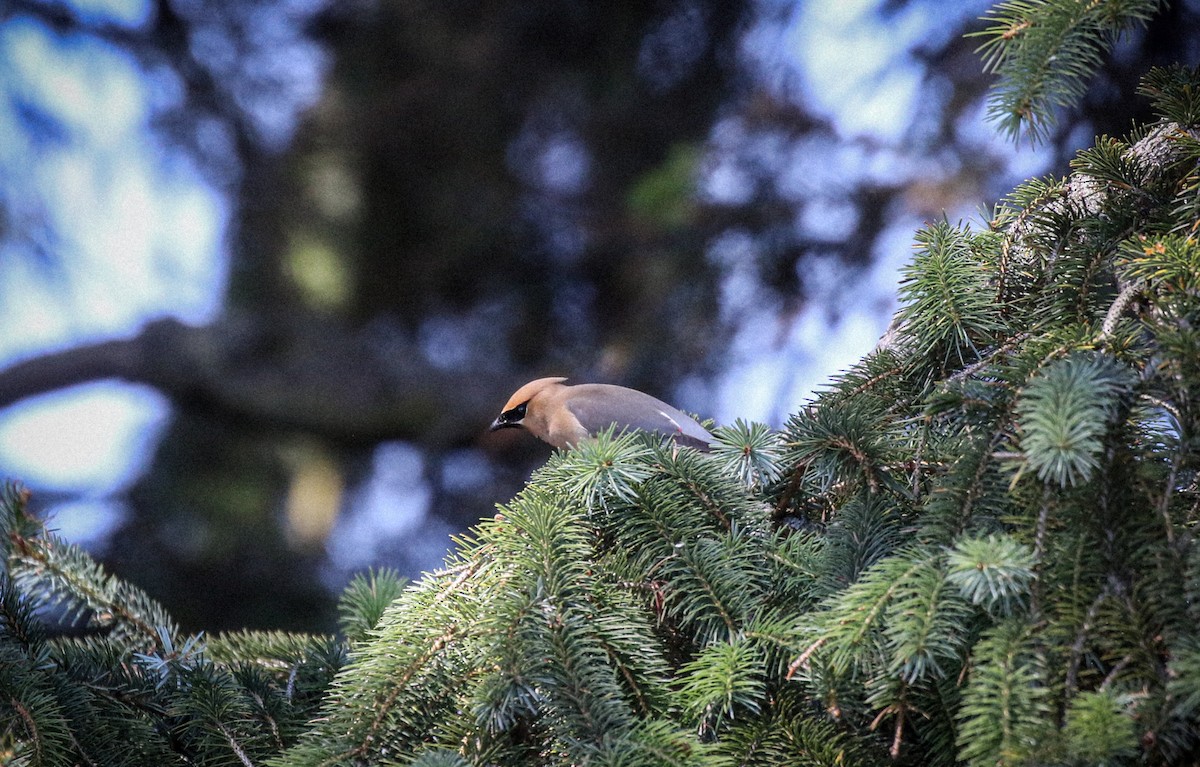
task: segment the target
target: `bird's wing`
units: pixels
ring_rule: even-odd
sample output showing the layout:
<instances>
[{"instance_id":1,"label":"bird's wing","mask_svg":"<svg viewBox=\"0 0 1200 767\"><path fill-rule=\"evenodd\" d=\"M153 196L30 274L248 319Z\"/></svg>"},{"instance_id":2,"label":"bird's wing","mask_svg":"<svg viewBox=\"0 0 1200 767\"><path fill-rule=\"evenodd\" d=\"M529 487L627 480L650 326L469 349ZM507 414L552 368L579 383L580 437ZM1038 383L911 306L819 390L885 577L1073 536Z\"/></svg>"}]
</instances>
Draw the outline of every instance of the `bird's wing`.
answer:
<instances>
[{"instance_id":1,"label":"bird's wing","mask_svg":"<svg viewBox=\"0 0 1200 767\"><path fill-rule=\"evenodd\" d=\"M706 446L713 442L711 434L690 417L677 409L647 394L627 388L602 384L585 384L571 388L584 389L564 403L589 433L594 433L614 424L623 429L638 429L682 437Z\"/></svg>"}]
</instances>

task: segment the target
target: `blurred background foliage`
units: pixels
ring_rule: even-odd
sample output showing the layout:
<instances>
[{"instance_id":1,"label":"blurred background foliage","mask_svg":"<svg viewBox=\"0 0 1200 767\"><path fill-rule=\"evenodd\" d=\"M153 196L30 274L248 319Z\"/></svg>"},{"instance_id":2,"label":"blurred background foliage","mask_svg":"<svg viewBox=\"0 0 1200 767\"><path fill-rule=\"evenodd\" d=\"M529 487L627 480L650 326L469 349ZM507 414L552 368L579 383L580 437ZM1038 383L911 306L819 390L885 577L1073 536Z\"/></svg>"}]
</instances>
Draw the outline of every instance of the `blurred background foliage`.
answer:
<instances>
[{"instance_id":1,"label":"blurred background foliage","mask_svg":"<svg viewBox=\"0 0 1200 767\"><path fill-rule=\"evenodd\" d=\"M88 487L22 475L44 428L0 451L0 472L27 480L45 512L84 518L82 537L104 562L166 604L188 629L257 628L329 629L334 595L357 567L392 564L410 575L437 565L452 533L493 512L549 453L526 435L483 431L509 393L528 378L552 374L637 386L720 422L742 416L778 425L826 375L867 351L890 317L898 267L922 221L977 216L1026 176L1064 172L1071 153L1101 133L1123 133L1148 107L1130 94L1151 64L1198 61L1200 4L1179 2L1120 43L1078 111L1062 115L1042 147L1010 147L984 119L987 79L969 38L989 3L930 0L674 0L625 2L421 0L8 0L0 9L0 314L8 338L0 348L0 405L10 414L101 380L155 412L120 449L132 456L120 476ZM83 161L107 179L64 194L65 168ZM129 231L156 231L144 261L134 260ZM142 165L157 185L132 193L123 174ZM100 412L77 406L65 429L80 431ZM129 310L97 311L88 290Z\"/></svg>"}]
</instances>

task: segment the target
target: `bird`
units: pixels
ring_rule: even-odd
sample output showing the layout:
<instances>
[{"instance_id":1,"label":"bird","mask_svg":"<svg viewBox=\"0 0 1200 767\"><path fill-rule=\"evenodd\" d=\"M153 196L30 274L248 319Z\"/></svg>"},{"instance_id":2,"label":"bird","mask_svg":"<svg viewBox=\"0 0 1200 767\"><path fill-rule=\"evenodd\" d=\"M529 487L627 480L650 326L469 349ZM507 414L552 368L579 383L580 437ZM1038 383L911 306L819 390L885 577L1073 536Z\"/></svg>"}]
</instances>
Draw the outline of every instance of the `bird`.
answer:
<instances>
[{"instance_id":1,"label":"bird","mask_svg":"<svg viewBox=\"0 0 1200 767\"><path fill-rule=\"evenodd\" d=\"M614 425L617 431L642 430L672 437L677 444L707 450L713 441L713 436L690 416L658 399L640 391L616 385L589 383L567 386L565 377L547 377L534 380L521 387L511 396L500 414L490 425L490 432L505 428L524 428L543 441L561 450L575 447L583 440Z\"/></svg>"}]
</instances>

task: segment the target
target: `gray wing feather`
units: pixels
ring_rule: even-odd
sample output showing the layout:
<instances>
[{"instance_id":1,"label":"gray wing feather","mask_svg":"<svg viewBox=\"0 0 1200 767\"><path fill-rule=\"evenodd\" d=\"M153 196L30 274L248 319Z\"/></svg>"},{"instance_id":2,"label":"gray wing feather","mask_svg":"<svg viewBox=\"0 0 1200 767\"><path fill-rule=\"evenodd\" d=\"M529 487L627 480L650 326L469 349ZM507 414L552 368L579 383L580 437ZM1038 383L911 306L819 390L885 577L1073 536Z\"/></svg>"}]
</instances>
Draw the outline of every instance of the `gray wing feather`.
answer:
<instances>
[{"instance_id":1,"label":"gray wing feather","mask_svg":"<svg viewBox=\"0 0 1200 767\"><path fill-rule=\"evenodd\" d=\"M579 391L565 403L567 407L591 434L615 424L620 429L637 429L671 435L690 443L699 443L705 447L712 442L711 434L685 413L647 394L623 387L601 384L582 384L571 388Z\"/></svg>"}]
</instances>

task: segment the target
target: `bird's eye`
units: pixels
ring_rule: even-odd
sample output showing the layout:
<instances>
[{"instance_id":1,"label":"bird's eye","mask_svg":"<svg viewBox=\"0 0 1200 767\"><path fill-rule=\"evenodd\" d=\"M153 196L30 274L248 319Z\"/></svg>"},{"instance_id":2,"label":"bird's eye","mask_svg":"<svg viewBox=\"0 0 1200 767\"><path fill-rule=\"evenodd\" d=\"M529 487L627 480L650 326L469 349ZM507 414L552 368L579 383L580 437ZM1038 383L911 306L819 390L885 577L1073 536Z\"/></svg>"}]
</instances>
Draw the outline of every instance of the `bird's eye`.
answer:
<instances>
[{"instance_id":1,"label":"bird's eye","mask_svg":"<svg viewBox=\"0 0 1200 767\"><path fill-rule=\"evenodd\" d=\"M526 416L527 406L528 402L521 404L514 409L514 413L518 418L522 419Z\"/></svg>"}]
</instances>

